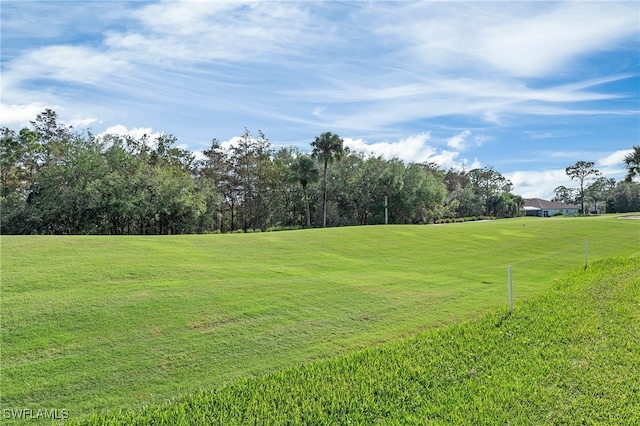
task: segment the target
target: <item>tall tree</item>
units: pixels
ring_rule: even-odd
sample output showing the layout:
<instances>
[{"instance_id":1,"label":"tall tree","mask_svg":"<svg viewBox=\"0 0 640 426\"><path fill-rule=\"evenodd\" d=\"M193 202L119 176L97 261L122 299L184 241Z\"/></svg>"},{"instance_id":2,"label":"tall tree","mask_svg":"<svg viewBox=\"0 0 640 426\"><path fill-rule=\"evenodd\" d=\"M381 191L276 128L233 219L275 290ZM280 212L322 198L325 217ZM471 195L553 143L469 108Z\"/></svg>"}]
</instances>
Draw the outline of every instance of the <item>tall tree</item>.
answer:
<instances>
[{"instance_id":1,"label":"tall tree","mask_svg":"<svg viewBox=\"0 0 640 426\"><path fill-rule=\"evenodd\" d=\"M298 148L294 147L283 147L274 152L269 170L268 177L271 187L268 198L269 214L269 220L273 226L283 226L287 227L298 226L304 226L306 222L305 215L306 210L305 203L305 198L299 180L295 179L295 174L292 170L292 165L297 159L301 155ZM310 195L309 187L306 195Z\"/></svg>"},{"instance_id":2,"label":"tall tree","mask_svg":"<svg viewBox=\"0 0 640 426\"><path fill-rule=\"evenodd\" d=\"M389 223L389 215L388 202L389 196L393 193L402 189L403 183L402 177L403 179L402 173L398 173L398 169L394 170L390 167L394 166L390 163L387 168L385 168L379 178L379 182L381 186L384 197L384 223L387 224Z\"/></svg>"},{"instance_id":3,"label":"tall tree","mask_svg":"<svg viewBox=\"0 0 640 426\"><path fill-rule=\"evenodd\" d=\"M254 143L254 189L254 218L252 218L252 223L253 229L259 228L265 232L270 219L270 210L268 207L268 201L273 191L273 187L277 184L282 184L273 181L271 171L273 165L272 162L273 150L268 139L262 131L258 129L258 136Z\"/></svg>"},{"instance_id":4,"label":"tall tree","mask_svg":"<svg viewBox=\"0 0 640 426\"><path fill-rule=\"evenodd\" d=\"M577 192L575 188L568 188L562 185L555 188L553 192L554 192L554 196L551 201L557 202L561 202L567 204L572 204L576 201L578 197L576 193Z\"/></svg>"},{"instance_id":5,"label":"tall tree","mask_svg":"<svg viewBox=\"0 0 640 426\"><path fill-rule=\"evenodd\" d=\"M253 204L255 177L255 141L249 130L245 127L245 132L232 149L233 153L232 158L234 173L238 183L238 199L242 214L242 228L246 233L251 224L253 213Z\"/></svg>"},{"instance_id":6,"label":"tall tree","mask_svg":"<svg viewBox=\"0 0 640 426\"><path fill-rule=\"evenodd\" d=\"M42 165L39 136L35 131L24 128L17 133L7 128L2 128L0 132L0 164L2 188L0 195L0 220L2 232L17 233L25 233L30 232L28 223L33 222L28 218L31 216L28 210L28 201L32 201L38 189L37 175Z\"/></svg>"},{"instance_id":7,"label":"tall tree","mask_svg":"<svg viewBox=\"0 0 640 426\"><path fill-rule=\"evenodd\" d=\"M620 181L614 188L610 190L607 196L607 204L606 211L609 213L615 213L636 212L640 211L640 183L634 182Z\"/></svg>"},{"instance_id":8,"label":"tall tree","mask_svg":"<svg viewBox=\"0 0 640 426\"><path fill-rule=\"evenodd\" d=\"M450 206L450 211L455 212L458 217L469 217L482 215L485 210L484 204L479 194L475 191L473 185L467 181L467 184L455 183L453 190L449 192L447 206Z\"/></svg>"},{"instance_id":9,"label":"tall tree","mask_svg":"<svg viewBox=\"0 0 640 426\"><path fill-rule=\"evenodd\" d=\"M627 174L625 180L630 183L634 177L640 177L640 145L636 146L633 146L631 153L627 154L624 158L625 167L627 170Z\"/></svg>"},{"instance_id":10,"label":"tall tree","mask_svg":"<svg viewBox=\"0 0 640 426\"><path fill-rule=\"evenodd\" d=\"M483 167L485 168L471 170L468 174L470 181L483 199L485 204L485 213L488 217L491 212L490 207L492 203L492 199L499 198L503 193L511 191L512 183L502 175L491 167Z\"/></svg>"},{"instance_id":11,"label":"tall tree","mask_svg":"<svg viewBox=\"0 0 640 426\"><path fill-rule=\"evenodd\" d=\"M330 171L332 186L335 190L335 208L333 212L328 208L328 217L333 219L334 224L344 225L367 224L372 217L376 207L375 202L379 196L380 189L379 176L383 168L384 159L380 157L367 157L362 153L352 152L345 150L346 154L340 163Z\"/></svg>"},{"instance_id":12,"label":"tall tree","mask_svg":"<svg viewBox=\"0 0 640 426\"><path fill-rule=\"evenodd\" d=\"M338 135L331 132L324 132L315 139L311 144L313 148L313 156L318 159L323 163L323 227L326 227L327 207L327 175L328 165L334 161L340 161L344 153L343 140Z\"/></svg>"},{"instance_id":13,"label":"tall tree","mask_svg":"<svg viewBox=\"0 0 640 426\"><path fill-rule=\"evenodd\" d=\"M513 194L509 192L505 192L500 196L495 198L494 205L495 210L495 215L499 217L516 217L520 215L520 210L524 204L524 200L521 196Z\"/></svg>"},{"instance_id":14,"label":"tall tree","mask_svg":"<svg viewBox=\"0 0 640 426\"><path fill-rule=\"evenodd\" d=\"M226 229L225 214L227 205L231 206L231 170L232 166L228 151L224 150L220 142L214 138L209 149L202 151L204 158L199 162L200 180L211 189L209 201L210 203L209 208L213 216L214 228L224 233Z\"/></svg>"},{"instance_id":15,"label":"tall tree","mask_svg":"<svg viewBox=\"0 0 640 426\"><path fill-rule=\"evenodd\" d=\"M182 148L170 133L158 137L105 135L95 138L90 132L78 133L58 123L55 111L47 110L37 116L30 129L25 128L18 132L0 128L0 226L3 233L166 234L234 230L238 228L266 229L270 226L310 226L316 210L316 222L326 225L381 223L429 223L446 216L482 214L483 210L498 216L512 216L518 211L519 197L509 193L511 184L490 168L469 172L442 171L434 163L406 165L399 160L349 151L338 136L330 132L319 135L313 143L313 155L303 155L295 148L283 148L274 153L266 136L261 131L255 139L247 129L235 146L227 147L214 140L198 162L192 153ZM617 210L635 207L637 183L631 181L605 197ZM320 167L324 167L322 185L316 185ZM590 195L595 200L603 202L605 195ZM320 214L319 199L324 203ZM337 158L342 161L329 167Z\"/></svg>"},{"instance_id":16,"label":"tall tree","mask_svg":"<svg viewBox=\"0 0 640 426\"><path fill-rule=\"evenodd\" d=\"M316 182L319 178L319 172L315 161L307 155L301 155L295 159L295 160L291 165L291 170L293 173L293 177L302 187L304 195L306 211L306 216L307 228L311 228L310 206L307 187L309 183Z\"/></svg>"},{"instance_id":17,"label":"tall tree","mask_svg":"<svg viewBox=\"0 0 640 426\"><path fill-rule=\"evenodd\" d=\"M585 182L600 175L600 171L594 168L595 162L578 161L573 165L566 168L566 173L572 180L577 179L580 185L579 190L579 194L581 206L581 213L584 214L584 194Z\"/></svg>"},{"instance_id":18,"label":"tall tree","mask_svg":"<svg viewBox=\"0 0 640 426\"><path fill-rule=\"evenodd\" d=\"M58 122L58 116L56 112L50 109L47 109L36 116L35 120L31 122L33 129L39 136L39 141L42 147L41 151L43 155L42 163L56 161L60 161L65 155L72 136L71 131L71 127L68 128Z\"/></svg>"},{"instance_id":19,"label":"tall tree","mask_svg":"<svg viewBox=\"0 0 640 426\"><path fill-rule=\"evenodd\" d=\"M431 223L438 219L441 214L440 206L444 205L445 198L447 193L443 178L440 173L436 173L424 164L413 163L408 165L404 171L402 185L402 190L397 192L397 197L391 197L393 204L401 206L400 214L402 223Z\"/></svg>"},{"instance_id":20,"label":"tall tree","mask_svg":"<svg viewBox=\"0 0 640 426\"><path fill-rule=\"evenodd\" d=\"M609 179L605 177L601 176L598 178L585 188L585 195L589 201L593 203L593 209L589 210L594 210L599 214L598 202L602 201L606 201L609 192L615 187L616 183L615 179Z\"/></svg>"}]
</instances>

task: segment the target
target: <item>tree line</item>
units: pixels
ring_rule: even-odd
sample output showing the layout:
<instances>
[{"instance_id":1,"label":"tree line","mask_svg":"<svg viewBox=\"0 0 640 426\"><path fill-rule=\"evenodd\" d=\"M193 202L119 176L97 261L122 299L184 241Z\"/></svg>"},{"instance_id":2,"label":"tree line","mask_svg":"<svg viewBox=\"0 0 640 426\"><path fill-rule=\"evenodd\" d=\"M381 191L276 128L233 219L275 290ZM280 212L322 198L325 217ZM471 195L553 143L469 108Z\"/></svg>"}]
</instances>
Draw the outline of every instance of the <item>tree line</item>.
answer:
<instances>
[{"instance_id":1,"label":"tree line","mask_svg":"<svg viewBox=\"0 0 640 426\"><path fill-rule=\"evenodd\" d=\"M602 176L601 172L595 168L595 163L590 161L579 161L565 169L566 175L578 183L578 187L570 188L562 185L555 188L552 201L579 205L581 213L615 213L636 212L640 211L640 184L632 180L640 175L640 145L632 147L632 152L625 156L624 161L627 174L624 180L620 181Z\"/></svg>"},{"instance_id":2,"label":"tree line","mask_svg":"<svg viewBox=\"0 0 640 426\"><path fill-rule=\"evenodd\" d=\"M89 131L78 132L60 123L55 111L47 109L21 131L1 128L1 229L3 234L165 234L250 231L289 228L397 223L415 224L436 222L443 219L482 216L503 217L517 216L523 203L522 197L513 194L511 182L491 167L463 171L451 169L443 170L433 163L404 163L396 158L388 159L349 150L338 135L330 132L321 133L311 144L312 151L306 154L295 147L275 149L261 130L254 136L247 128L236 144L225 146L215 138L200 157L178 146L176 137L167 133L156 137L107 134L98 137Z\"/></svg>"}]
</instances>

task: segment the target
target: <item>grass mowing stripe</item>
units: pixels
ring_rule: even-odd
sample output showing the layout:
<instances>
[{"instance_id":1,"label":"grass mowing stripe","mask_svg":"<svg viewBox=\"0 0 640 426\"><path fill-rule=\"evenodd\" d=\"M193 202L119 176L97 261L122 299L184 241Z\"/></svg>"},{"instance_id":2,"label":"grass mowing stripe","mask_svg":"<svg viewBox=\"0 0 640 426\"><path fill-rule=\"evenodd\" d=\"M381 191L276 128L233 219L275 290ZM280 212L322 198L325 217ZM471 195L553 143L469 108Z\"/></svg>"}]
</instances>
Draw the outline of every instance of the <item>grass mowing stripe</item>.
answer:
<instances>
[{"instance_id":1,"label":"grass mowing stripe","mask_svg":"<svg viewBox=\"0 0 640 426\"><path fill-rule=\"evenodd\" d=\"M2 374L0 380L2 407L46 406L68 408L75 417L102 410L162 402L179 393L215 386L300 363L343 355L353 351L473 317L506 304L506 264L513 264L516 301L544 291L564 272L584 262L584 239L589 239L590 259L594 260L636 252L640 235L639 221L602 217L594 218L534 218L437 226L386 226L322 229L279 233L156 237L1 237Z\"/></svg>"},{"instance_id":2,"label":"grass mowing stripe","mask_svg":"<svg viewBox=\"0 0 640 426\"><path fill-rule=\"evenodd\" d=\"M342 358L308 364L222 387L184 395L172 403L136 411L124 411L92 416L80 424L367 424L613 424L638 424L640 420L640 383L636 380L640 358L640 255L597 262L587 270L576 270L543 296L520 304L511 315L503 309L472 321L425 333L399 342L365 350Z\"/></svg>"}]
</instances>

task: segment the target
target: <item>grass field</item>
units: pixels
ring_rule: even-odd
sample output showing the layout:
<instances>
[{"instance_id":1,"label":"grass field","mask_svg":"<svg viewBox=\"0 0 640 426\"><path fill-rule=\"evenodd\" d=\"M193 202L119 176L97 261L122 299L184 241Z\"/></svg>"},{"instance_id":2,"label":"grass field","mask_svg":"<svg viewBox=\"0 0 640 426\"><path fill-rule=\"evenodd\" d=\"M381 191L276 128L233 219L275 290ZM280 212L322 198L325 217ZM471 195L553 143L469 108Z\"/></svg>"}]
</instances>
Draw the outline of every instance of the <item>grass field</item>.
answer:
<instances>
[{"instance_id":1,"label":"grass field","mask_svg":"<svg viewBox=\"0 0 640 426\"><path fill-rule=\"evenodd\" d=\"M80 418L95 411L163 402L185 392L215 387L286 367L342 355L444 325L470 319L506 304L506 266L512 264L516 302L542 292L568 271L584 263L584 242L587 238L590 261L637 252L640 240L640 221L599 217L595 218L533 218L436 226L384 226L323 229L277 233L152 237L2 237L2 374L0 378L2 408L67 408L70 418Z\"/></svg>"},{"instance_id":2,"label":"grass field","mask_svg":"<svg viewBox=\"0 0 640 426\"><path fill-rule=\"evenodd\" d=\"M543 295L523 303L510 315L506 309L498 310L472 321L445 327L342 357L290 368L253 379L245 379L227 386L183 395L174 402L134 411L126 410L84 418L82 424L108 425L139 424L174 425L178 424L225 425L418 424L470 425L489 424L548 425L630 425L640 424L640 383L637 379L640 362L640 255L600 261L586 270L580 268L562 279Z\"/></svg>"}]
</instances>

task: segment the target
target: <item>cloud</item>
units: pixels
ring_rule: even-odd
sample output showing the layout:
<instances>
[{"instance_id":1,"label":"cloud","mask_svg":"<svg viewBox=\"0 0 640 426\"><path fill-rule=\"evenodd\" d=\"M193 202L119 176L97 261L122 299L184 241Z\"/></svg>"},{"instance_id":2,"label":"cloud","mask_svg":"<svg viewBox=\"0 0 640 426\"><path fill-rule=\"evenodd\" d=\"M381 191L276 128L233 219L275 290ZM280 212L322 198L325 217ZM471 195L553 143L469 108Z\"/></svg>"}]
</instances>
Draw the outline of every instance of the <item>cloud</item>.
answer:
<instances>
[{"instance_id":1,"label":"cloud","mask_svg":"<svg viewBox=\"0 0 640 426\"><path fill-rule=\"evenodd\" d=\"M31 122L36 119L37 115L48 109L52 109L58 113L59 106L49 106L39 103L30 103L32 104L14 105L0 105L0 124L9 128L16 127L29 127ZM69 120L58 119L59 123L62 123L75 129L83 129L90 125L99 121L97 118L85 118L75 117Z\"/></svg>"},{"instance_id":2,"label":"cloud","mask_svg":"<svg viewBox=\"0 0 640 426\"><path fill-rule=\"evenodd\" d=\"M320 106L313 109L312 114L313 115L319 118L323 118L324 116L324 114L323 114L326 108L327 107Z\"/></svg>"},{"instance_id":3,"label":"cloud","mask_svg":"<svg viewBox=\"0 0 640 426\"><path fill-rule=\"evenodd\" d=\"M633 152L632 148L625 150L618 150L604 157L597 160L598 166L609 167L619 165L624 162L624 157Z\"/></svg>"},{"instance_id":4,"label":"cloud","mask_svg":"<svg viewBox=\"0 0 640 426\"><path fill-rule=\"evenodd\" d=\"M371 6L370 18L381 20L376 31L390 38L400 46L407 46L398 53L403 57L414 56L431 69L445 70L466 68L518 77L543 77L562 70L574 61L589 53L605 49L612 44L638 34L637 6L631 2L487 2L465 3L453 2L413 3ZM392 18L386 20L379 17L383 14Z\"/></svg>"},{"instance_id":5,"label":"cloud","mask_svg":"<svg viewBox=\"0 0 640 426\"><path fill-rule=\"evenodd\" d=\"M470 165L467 159L463 159L460 161L456 161L460 153L455 151L442 150L440 153L429 157L427 162L432 162L439 165L443 169L447 169L451 168L460 170L466 168L475 168L475 162Z\"/></svg>"},{"instance_id":6,"label":"cloud","mask_svg":"<svg viewBox=\"0 0 640 426\"><path fill-rule=\"evenodd\" d=\"M524 131L524 134L527 138L535 140L553 139L558 138L567 138L577 136L584 134L584 130L573 130L569 131L567 130L557 130L544 130L528 131Z\"/></svg>"},{"instance_id":7,"label":"cloud","mask_svg":"<svg viewBox=\"0 0 640 426\"><path fill-rule=\"evenodd\" d=\"M308 20L303 9L294 3L243 1L184 1L180 1L153 3L137 9L131 16L139 21L139 26L127 31L110 31L106 34L105 43L109 48L125 53L130 60L146 61L160 61L180 67L180 61L191 63L215 60L238 61L246 59L256 60L270 53L286 54L300 44L299 35Z\"/></svg>"},{"instance_id":8,"label":"cloud","mask_svg":"<svg viewBox=\"0 0 640 426\"><path fill-rule=\"evenodd\" d=\"M97 137L102 137L106 135L130 136L137 139L141 138L146 135L150 140L154 140L159 137L163 133L159 132L153 132L151 127L144 128L140 128L136 127L129 129L123 125L120 124L109 127L105 131L98 134Z\"/></svg>"},{"instance_id":9,"label":"cloud","mask_svg":"<svg viewBox=\"0 0 640 426\"><path fill-rule=\"evenodd\" d=\"M362 139L358 139L344 138L344 144L354 151L364 153L370 155L381 155L388 159L398 158L406 163L427 163L432 162L437 164L443 169L471 169L480 167L480 163L477 159L472 162L465 158L459 158L460 151L440 150L433 146L429 145L431 138L431 132L422 132L399 140L395 142L386 141L382 142L369 143Z\"/></svg>"},{"instance_id":10,"label":"cloud","mask_svg":"<svg viewBox=\"0 0 640 426\"><path fill-rule=\"evenodd\" d=\"M465 143L466 138L472 134L470 130L464 130L464 131L452 137L447 140L447 146L455 149L459 151L464 151L467 147Z\"/></svg>"},{"instance_id":11,"label":"cloud","mask_svg":"<svg viewBox=\"0 0 640 426\"><path fill-rule=\"evenodd\" d=\"M7 65L7 71L3 77L8 79L7 83L15 83L32 79L46 79L85 84L98 84L108 75L118 72L124 72L127 67L127 63L116 56L85 46L74 46L60 45L58 46L48 46L29 51Z\"/></svg>"},{"instance_id":12,"label":"cloud","mask_svg":"<svg viewBox=\"0 0 640 426\"><path fill-rule=\"evenodd\" d=\"M560 169L553 169L538 171L519 171L503 174L514 184L514 188L513 192L527 198L537 198L549 199L553 197L553 190L557 187L562 185L568 188L575 188L579 186L578 182L569 178L564 168ZM622 179L626 171L621 167L615 167L620 165L625 155L632 150L618 150L597 160L597 168L605 178ZM570 153L561 153L573 155ZM592 183L589 180L587 184ZM592 152L590 156L594 156Z\"/></svg>"},{"instance_id":13,"label":"cloud","mask_svg":"<svg viewBox=\"0 0 640 426\"><path fill-rule=\"evenodd\" d=\"M30 103L32 104L10 105L0 104L0 122L2 126L10 127L17 126L28 126L30 122L35 119L38 114L44 111L48 107L40 103Z\"/></svg>"},{"instance_id":14,"label":"cloud","mask_svg":"<svg viewBox=\"0 0 640 426\"><path fill-rule=\"evenodd\" d=\"M426 144L431 137L429 132L422 132L395 142L383 141L385 142L368 143L361 139L344 138L344 144L355 151L373 155L382 155L389 159L396 157L406 162L422 162L426 161L436 153L436 149Z\"/></svg>"},{"instance_id":15,"label":"cloud","mask_svg":"<svg viewBox=\"0 0 640 426\"><path fill-rule=\"evenodd\" d=\"M297 143L314 139L310 135L329 130L353 137L352 144L411 161L437 160L444 164L469 164L462 154L489 139L501 143L497 134L510 144L521 138L523 125L532 131L531 138L565 137L563 144L573 144L582 116L607 115L608 123L619 123L619 115L637 119L637 52L637 6L631 2L356 2L162 1L101 3L85 2L67 14L64 1L38 5L27 2L10 2L11 14L3 14L3 27L11 28L11 47L6 49L3 37L2 121L14 120L21 110L23 120L32 120L43 108L31 109L33 105L53 105L67 117L98 117L105 127L118 123L134 126L133 120L173 132L199 148L214 135L228 140L245 126L262 129L276 140ZM419 141L422 128L474 129L447 139ZM43 22L40 6L55 19L45 33L33 32L34 24ZM584 130L585 140L594 138L592 129ZM608 56L595 56L593 52L605 52ZM547 162L540 167L557 167Z\"/></svg>"},{"instance_id":16,"label":"cloud","mask_svg":"<svg viewBox=\"0 0 640 426\"><path fill-rule=\"evenodd\" d=\"M230 150L234 148L238 147L239 143L240 142L242 138L239 136L235 136L227 140L220 143L222 149L226 150Z\"/></svg>"},{"instance_id":17,"label":"cloud","mask_svg":"<svg viewBox=\"0 0 640 426\"><path fill-rule=\"evenodd\" d=\"M522 15L485 28L478 32L478 43L470 46L473 54L483 61L511 75L524 76L543 76L563 68L582 55L605 48L611 43L637 33L637 5L620 2L561 2L546 7L536 3L529 3L532 8L527 15ZM506 5L500 2L500 7Z\"/></svg>"},{"instance_id":18,"label":"cloud","mask_svg":"<svg viewBox=\"0 0 640 426\"><path fill-rule=\"evenodd\" d=\"M91 124L99 122L100 121L96 118L78 118L76 117L67 122L66 125L73 127L75 129L81 129L86 128Z\"/></svg>"},{"instance_id":19,"label":"cloud","mask_svg":"<svg viewBox=\"0 0 640 426\"><path fill-rule=\"evenodd\" d=\"M593 90L596 86L622 81L632 78L628 73L601 79L585 80L570 84L550 85L546 87L529 87L523 82L507 78L465 77L451 78L447 76L433 75L424 78L424 82L409 84L391 84L385 80L372 80L364 76L355 76L353 81L348 80L348 75L337 81L330 80L328 85L299 92L298 96L308 98L311 103L324 105L323 109L314 111L315 115L331 127L362 130L374 130L422 119L458 115L478 117L486 122L503 126L516 116L587 115L605 114L622 115L638 115L638 110L614 104L606 105L599 103L597 107L576 108L577 103L588 105L600 101L628 99L629 93L604 93ZM389 81L401 81L409 77L400 74L391 76Z\"/></svg>"},{"instance_id":20,"label":"cloud","mask_svg":"<svg viewBox=\"0 0 640 426\"><path fill-rule=\"evenodd\" d=\"M513 183L513 193L520 195L524 198L536 198L551 199L553 196L553 190L557 187L561 185L568 187L573 187L575 183L567 176L564 169L552 169L554 170L531 171L520 171L509 173L503 175Z\"/></svg>"}]
</instances>

